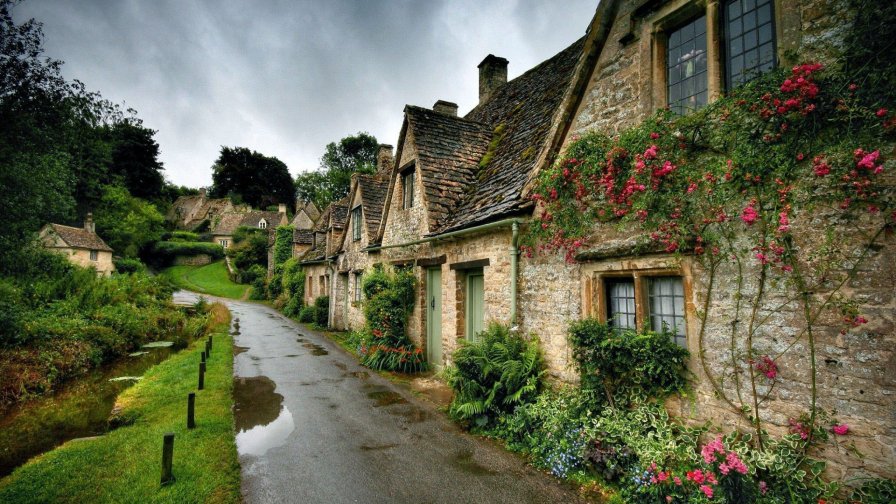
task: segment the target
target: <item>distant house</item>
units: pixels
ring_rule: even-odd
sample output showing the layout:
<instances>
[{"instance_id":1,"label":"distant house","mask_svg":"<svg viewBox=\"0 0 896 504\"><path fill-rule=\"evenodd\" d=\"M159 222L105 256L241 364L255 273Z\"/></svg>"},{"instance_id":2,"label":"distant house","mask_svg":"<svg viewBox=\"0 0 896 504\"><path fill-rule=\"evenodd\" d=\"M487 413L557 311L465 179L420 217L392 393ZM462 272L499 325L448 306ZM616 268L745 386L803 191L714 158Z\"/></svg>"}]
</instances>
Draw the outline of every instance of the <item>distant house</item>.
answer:
<instances>
[{"instance_id":1,"label":"distant house","mask_svg":"<svg viewBox=\"0 0 896 504\"><path fill-rule=\"evenodd\" d=\"M177 229L198 232L217 229L224 215L231 213L244 213L248 209L243 205L234 205L229 198L211 199L207 198L206 191L203 187L198 195L184 196L178 198L173 204L166 217Z\"/></svg>"},{"instance_id":2,"label":"distant house","mask_svg":"<svg viewBox=\"0 0 896 504\"><path fill-rule=\"evenodd\" d=\"M79 228L51 223L46 225L40 230L39 239L44 247L55 252L63 255L71 262L79 266L94 268L99 275L108 276L115 270L112 260L113 250L96 234L92 214L88 213L85 219L83 228Z\"/></svg>"},{"instance_id":3,"label":"distant house","mask_svg":"<svg viewBox=\"0 0 896 504\"><path fill-rule=\"evenodd\" d=\"M320 212L313 202L306 202L298 200L296 203L296 212L290 224L296 229L310 230L314 227L314 223L320 218Z\"/></svg>"}]
</instances>

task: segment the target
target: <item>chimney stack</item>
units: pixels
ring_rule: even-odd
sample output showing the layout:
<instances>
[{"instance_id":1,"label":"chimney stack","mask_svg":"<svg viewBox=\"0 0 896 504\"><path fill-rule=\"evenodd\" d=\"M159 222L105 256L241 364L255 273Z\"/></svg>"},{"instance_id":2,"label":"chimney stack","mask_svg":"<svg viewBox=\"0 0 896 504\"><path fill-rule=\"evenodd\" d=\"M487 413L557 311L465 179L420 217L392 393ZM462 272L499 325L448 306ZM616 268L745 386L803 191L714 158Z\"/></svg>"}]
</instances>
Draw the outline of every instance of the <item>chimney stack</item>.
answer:
<instances>
[{"instance_id":1,"label":"chimney stack","mask_svg":"<svg viewBox=\"0 0 896 504\"><path fill-rule=\"evenodd\" d=\"M479 104L484 103L494 92L498 87L507 82L507 70L509 62L507 59L490 54L478 65L479 71Z\"/></svg>"},{"instance_id":2,"label":"chimney stack","mask_svg":"<svg viewBox=\"0 0 896 504\"><path fill-rule=\"evenodd\" d=\"M433 106L433 111L457 117L458 108L458 104L441 100L438 100Z\"/></svg>"},{"instance_id":3,"label":"chimney stack","mask_svg":"<svg viewBox=\"0 0 896 504\"><path fill-rule=\"evenodd\" d=\"M281 214L285 214L287 213L286 208L286 204L281 203L279 204L278 205L278 213Z\"/></svg>"},{"instance_id":4,"label":"chimney stack","mask_svg":"<svg viewBox=\"0 0 896 504\"><path fill-rule=\"evenodd\" d=\"M95 233L95 224L93 220L93 216L92 212L88 212L85 217L84 222L84 229L91 233Z\"/></svg>"},{"instance_id":5,"label":"chimney stack","mask_svg":"<svg viewBox=\"0 0 896 504\"><path fill-rule=\"evenodd\" d=\"M207 190L205 187L201 187L199 190L199 195L201 198L205 198L207 195Z\"/></svg>"},{"instance_id":6,"label":"chimney stack","mask_svg":"<svg viewBox=\"0 0 896 504\"><path fill-rule=\"evenodd\" d=\"M376 172L383 172L390 171L393 165L393 149L392 145L384 144L380 144L378 148L376 167Z\"/></svg>"}]
</instances>

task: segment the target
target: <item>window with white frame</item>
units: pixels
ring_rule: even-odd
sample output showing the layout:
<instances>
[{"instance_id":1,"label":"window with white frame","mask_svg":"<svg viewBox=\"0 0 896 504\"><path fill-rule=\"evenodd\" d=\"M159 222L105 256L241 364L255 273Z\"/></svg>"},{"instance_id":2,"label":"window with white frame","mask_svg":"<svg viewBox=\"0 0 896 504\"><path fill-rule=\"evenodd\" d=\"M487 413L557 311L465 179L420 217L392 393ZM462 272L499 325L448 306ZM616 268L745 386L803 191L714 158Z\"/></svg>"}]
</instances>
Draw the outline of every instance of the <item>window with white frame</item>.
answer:
<instances>
[{"instance_id":1,"label":"window with white frame","mask_svg":"<svg viewBox=\"0 0 896 504\"><path fill-rule=\"evenodd\" d=\"M668 331L681 346L686 346L685 319L684 310L684 291L681 277L653 277L647 279L648 287L648 314L651 329L655 331Z\"/></svg>"},{"instance_id":2,"label":"window with white frame","mask_svg":"<svg viewBox=\"0 0 896 504\"><path fill-rule=\"evenodd\" d=\"M219 243L223 248L227 248L229 244L229 240L225 239L221 239L220 238Z\"/></svg>"},{"instance_id":3,"label":"window with white frame","mask_svg":"<svg viewBox=\"0 0 896 504\"><path fill-rule=\"evenodd\" d=\"M635 285L633 279L630 278L626 279L616 279L608 280L606 289L607 301L607 320L610 325L618 330L631 329L636 329Z\"/></svg>"},{"instance_id":4,"label":"window with white frame","mask_svg":"<svg viewBox=\"0 0 896 504\"><path fill-rule=\"evenodd\" d=\"M266 220L262 219L263 220L260 220L258 225L259 229L265 229L267 228L267 224Z\"/></svg>"}]
</instances>

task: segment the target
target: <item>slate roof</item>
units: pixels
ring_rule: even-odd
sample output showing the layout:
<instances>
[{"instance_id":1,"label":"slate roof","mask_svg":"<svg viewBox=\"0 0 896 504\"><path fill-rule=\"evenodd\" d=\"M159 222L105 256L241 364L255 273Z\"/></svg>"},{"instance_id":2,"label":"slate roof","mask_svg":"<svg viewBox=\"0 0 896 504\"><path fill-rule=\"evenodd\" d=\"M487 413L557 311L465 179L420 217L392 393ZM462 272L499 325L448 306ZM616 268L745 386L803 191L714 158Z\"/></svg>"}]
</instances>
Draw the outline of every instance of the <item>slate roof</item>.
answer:
<instances>
[{"instance_id":1,"label":"slate roof","mask_svg":"<svg viewBox=\"0 0 896 504\"><path fill-rule=\"evenodd\" d=\"M293 236L293 244L310 245L313 243L313 236L314 232L312 230L298 229L294 229Z\"/></svg>"},{"instance_id":2,"label":"slate roof","mask_svg":"<svg viewBox=\"0 0 896 504\"><path fill-rule=\"evenodd\" d=\"M544 147L550 140L551 125L572 80L585 44L585 36L564 50L520 76L498 87L487 101L471 110L463 119L485 125L497 140L487 166L477 169L476 180L459 200L454 210L437 215L436 225L432 232L446 232L514 214L530 207L531 203L522 197L523 188Z\"/></svg>"},{"instance_id":3,"label":"slate roof","mask_svg":"<svg viewBox=\"0 0 896 504\"><path fill-rule=\"evenodd\" d=\"M53 231L67 244L73 248L77 248L112 252L114 250L106 244L96 233L89 231L83 228L79 228L57 224L49 224Z\"/></svg>"},{"instance_id":4,"label":"slate roof","mask_svg":"<svg viewBox=\"0 0 896 504\"><path fill-rule=\"evenodd\" d=\"M330 220L330 226L341 229L345 227L347 219L350 202L347 196L334 203L331 205Z\"/></svg>"},{"instance_id":5,"label":"slate roof","mask_svg":"<svg viewBox=\"0 0 896 504\"><path fill-rule=\"evenodd\" d=\"M407 106L405 109L408 127L412 133L417 152L417 171L423 184L429 217L434 224L447 218L464 198L467 188L476 183L479 161L486 153L492 137L492 130L488 125L419 107Z\"/></svg>"},{"instance_id":6,"label":"slate roof","mask_svg":"<svg viewBox=\"0 0 896 504\"><path fill-rule=\"evenodd\" d=\"M275 211L269 211L253 210L246 213L241 220L239 225L242 226L257 228L259 223L262 218L268 222L267 230L273 230L279 225L282 215Z\"/></svg>"},{"instance_id":7,"label":"slate roof","mask_svg":"<svg viewBox=\"0 0 896 504\"><path fill-rule=\"evenodd\" d=\"M212 234L219 235L232 235L235 231L241 225L242 221L246 214L243 212L230 211L232 212L226 212L222 214L220 220L212 231Z\"/></svg>"},{"instance_id":8,"label":"slate roof","mask_svg":"<svg viewBox=\"0 0 896 504\"><path fill-rule=\"evenodd\" d=\"M300 262L304 262L317 261L322 260L326 258L326 254L325 245L321 243L318 243L318 246L304 253L300 258Z\"/></svg>"},{"instance_id":9,"label":"slate roof","mask_svg":"<svg viewBox=\"0 0 896 504\"><path fill-rule=\"evenodd\" d=\"M362 209L367 228L368 236L371 242L375 240L382 219L382 215L389 184L388 177L379 175L360 175L357 177L358 185L361 191Z\"/></svg>"}]
</instances>

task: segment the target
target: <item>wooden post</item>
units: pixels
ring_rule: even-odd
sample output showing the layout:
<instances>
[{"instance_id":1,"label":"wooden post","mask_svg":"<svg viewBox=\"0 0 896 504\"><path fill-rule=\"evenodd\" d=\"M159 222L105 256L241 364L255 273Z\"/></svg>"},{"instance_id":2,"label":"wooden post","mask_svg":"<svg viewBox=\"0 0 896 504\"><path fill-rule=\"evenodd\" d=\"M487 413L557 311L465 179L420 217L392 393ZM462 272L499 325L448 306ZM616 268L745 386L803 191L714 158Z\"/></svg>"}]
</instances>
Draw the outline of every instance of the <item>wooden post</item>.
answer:
<instances>
[{"instance_id":1,"label":"wooden post","mask_svg":"<svg viewBox=\"0 0 896 504\"><path fill-rule=\"evenodd\" d=\"M188 393L187 423L188 430L195 428L195 400L196 396L195 392Z\"/></svg>"},{"instance_id":2,"label":"wooden post","mask_svg":"<svg viewBox=\"0 0 896 504\"><path fill-rule=\"evenodd\" d=\"M205 362L201 362L199 366L199 371L198 390L203 390L204 388L204 377L206 369L206 364Z\"/></svg>"},{"instance_id":3,"label":"wooden post","mask_svg":"<svg viewBox=\"0 0 896 504\"><path fill-rule=\"evenodd\" d=\"M213 335L209 335L208 342L208 346L210 352L213 346Z\"/></svg>"},{"instance_id":4,"label":"wooden post","mask_svg":"<svg viewBox=\"0 0 896 504\"><path fill-rule=\"evenodd\" d=\"M209 357L210 357L211 345L210 341L208 340L206 340L205 349L206 347L206 356Z\"/></svg>"},{"instance_id":5,"label":"wooden post","mask_svg":"<svg viewBox=\"0 0 896 504\"><path fill-rule=\"evenodd\" d=\"M175 433L166 433L163 438L162 469L161 484L165 485L173 483L175 479L172 472L174 440Z\"/></svg>"},{"instance_id":6,"label":"wooden post","mask_svg":"<svg viewBox=\"0 0 896 504\"><path fill-rule=\"evenodd\" d=\"M207 362L206 361L207 356L205 351L202 351L201 354L201 358L200 362L203 363Z\"/></svg>"}]
</instances>

